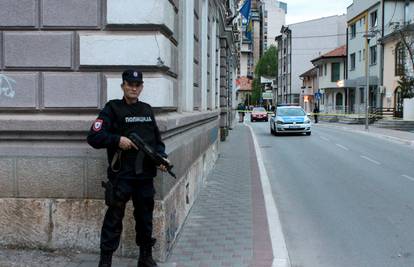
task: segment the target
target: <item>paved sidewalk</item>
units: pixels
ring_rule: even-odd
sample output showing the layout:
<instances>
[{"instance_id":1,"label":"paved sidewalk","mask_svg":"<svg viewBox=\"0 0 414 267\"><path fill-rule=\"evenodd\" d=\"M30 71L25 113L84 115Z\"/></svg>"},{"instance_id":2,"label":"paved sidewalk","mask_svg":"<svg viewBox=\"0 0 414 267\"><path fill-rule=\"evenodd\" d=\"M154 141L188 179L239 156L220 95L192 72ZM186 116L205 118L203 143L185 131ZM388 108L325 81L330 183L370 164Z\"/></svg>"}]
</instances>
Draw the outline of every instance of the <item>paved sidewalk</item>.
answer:
<instances>
[{"instance_id":1,"label":"paved sidewalk","mask_svg":"<svg viewBox=\"0 0 414 267\"><path fill-rule=\"evenodd\" d=\"M253 143L249 129L243 125L237 125L230 133L227 141L220 144L220 156L214 169L190 213L168 262L174 264L178 267L209 267L232 266L236 267L250 266L254 267L271 266L272 253L263 196Z\"/></svg>"},{"instance_id":2,"label":"paved sidewalk","mask_svg":"<svg viewBox=\"0 0 414 267\"><path fill-rule=\"evenodd\" d=\"M249 129L242 124L238 124L230 133L226 141L220 144L219 149L220 154L215 167L208 179L190 212L169 258L166 263L162 263L159 267L220 267L224 266L245 267L270 267L273 258L264 200L252 138ZM96 267L99 256L95 254L69 254L65 255L38 251L16 250L8 250L2 249L0 253L0 267L21 267L25 266L58 267ZM115 257L113 267L129 267L136 266L138 260L127 258L119 258Z\"/></svg>"},{"instance_id":3,"label":"paved sidewalk","mask_svg":"<svg viewBox=\"0 0 414 267\"><path fill-rule=\"evenodd\" d=\"M393 130L392 129L380 128L370 125L368 131L365 130L365 125L345 124L335 123L321 122L315 125L326 127L331 127L340 128L344 130L360 132L361 133L366 134L380 138L386 139L413 146L414 148L414 133L405 131Z\"/></svg>"}]
</instances>

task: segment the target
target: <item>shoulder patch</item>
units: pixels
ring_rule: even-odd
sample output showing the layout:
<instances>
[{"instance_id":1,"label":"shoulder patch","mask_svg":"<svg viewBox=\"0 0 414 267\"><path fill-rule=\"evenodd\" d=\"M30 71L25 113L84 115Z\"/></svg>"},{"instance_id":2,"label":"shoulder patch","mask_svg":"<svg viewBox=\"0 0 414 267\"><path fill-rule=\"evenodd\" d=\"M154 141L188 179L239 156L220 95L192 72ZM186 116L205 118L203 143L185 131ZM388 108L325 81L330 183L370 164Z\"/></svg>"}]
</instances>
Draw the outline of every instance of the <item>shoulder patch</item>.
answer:
<instances>
[{"instance_id":1,"label":"shoulder patch","mask_svg":"<svg viewBox=\"0 0 414 267\"><path fill-rule=\"evenodd\" d=\"M102 119L96 119L94 123L93 124L93 130L96 132L100 131L102 129L103 121Z\"/></svg>"}]
</instances>

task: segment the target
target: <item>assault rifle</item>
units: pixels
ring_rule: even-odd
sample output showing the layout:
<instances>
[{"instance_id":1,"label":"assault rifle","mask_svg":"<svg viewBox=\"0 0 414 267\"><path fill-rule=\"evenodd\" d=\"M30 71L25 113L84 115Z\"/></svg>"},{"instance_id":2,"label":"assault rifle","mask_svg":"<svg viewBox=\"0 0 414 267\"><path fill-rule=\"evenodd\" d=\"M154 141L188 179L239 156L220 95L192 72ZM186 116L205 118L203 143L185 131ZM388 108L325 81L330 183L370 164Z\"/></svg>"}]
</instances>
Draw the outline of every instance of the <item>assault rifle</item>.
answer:
<instances>
[{"instance_id":1,"label":"assault rifle","mask_svg":"<svg viewBox=\"0 0 414 267\"><path fill-rule=\"evenodd\" d=\"M136 163L137 163L136 167L136 171L139 172L142 170L143 159L145 155L151 159L151 161L153 161L156 166L164 165L166 167L169 174L176 179L176 175L172 172L173 165L153 149L152 147L145 143L145 142L139 135L135 133L130 133L129 138L136 146L139 150Z\"/></svg>"}]
</instances>

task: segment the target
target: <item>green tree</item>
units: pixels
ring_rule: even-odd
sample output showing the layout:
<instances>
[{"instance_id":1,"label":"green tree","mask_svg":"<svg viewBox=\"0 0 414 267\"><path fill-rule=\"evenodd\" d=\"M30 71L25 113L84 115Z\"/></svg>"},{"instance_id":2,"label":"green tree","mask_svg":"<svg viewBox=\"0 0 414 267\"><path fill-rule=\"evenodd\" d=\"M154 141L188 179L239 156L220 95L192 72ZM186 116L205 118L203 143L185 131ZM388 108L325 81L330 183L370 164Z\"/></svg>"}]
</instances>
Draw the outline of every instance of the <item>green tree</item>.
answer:
<instances>
[{"instance_id":1,"label":"green tree","mask_svg":"<svg viewBox=\"0 0 414 267\"><path fill-rule=\"evenodd\" d=\"M403 75L398 81L398 87L397 85L396 89L402 92L401 93L402 98L413 98L414 96L414 78Z\"/></svg>"},{"instance_id":2,"label":"green tree","mask_svg":"<svg viewBox=\"0 0 414 267\"><path fill-rule=\"evenodd\" d=\"M252 85L252 101L257 103L261 97L262 89L260 81L260 76L273 77L277 76L278 57L277 48L272 44L265 52L259 60L255 68L255 73Z\"/></svg>"}]
</instances>

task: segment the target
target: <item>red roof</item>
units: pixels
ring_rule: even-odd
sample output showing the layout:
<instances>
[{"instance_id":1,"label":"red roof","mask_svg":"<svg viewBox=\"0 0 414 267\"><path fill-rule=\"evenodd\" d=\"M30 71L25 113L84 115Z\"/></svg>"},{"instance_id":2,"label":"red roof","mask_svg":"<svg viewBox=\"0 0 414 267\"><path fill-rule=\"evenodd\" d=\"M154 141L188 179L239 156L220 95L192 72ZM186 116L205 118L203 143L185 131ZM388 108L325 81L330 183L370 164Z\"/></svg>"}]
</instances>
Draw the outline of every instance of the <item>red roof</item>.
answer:
<instances>
[{"instance_id":1,"label":"red roof","mask_svg":"<svg viewBox=\"0 0 414 267\"><path fill-rule=\"evenodd\" d=\"M236 80L236 84L240 86L239 90L244 91L251 91L252 89L252 80L244 76Z\"/></svg>"},{"instance_id":2,"label":"red roof","mask_svg":"<svg viewBox=\"0 0 414 267\"><path fill-rule=\"evenodd\" d=\"M322 57L337 57L346 56L346 45L344 45L342 46L337 48L327 53L322 55Z\"/></svg>"},{"instance_id":3,"label":"red roof","mask_svg":"<svg viewBox=\"0 0 414 267\"><path fill-rule=\"evenodd\" d=\"M327 58L342 57L346 57L346 45L344 45L342 46L337 48L322 55L312 60L312 62L314 62L320 59Z\"/></svg>"}]
</instances>

